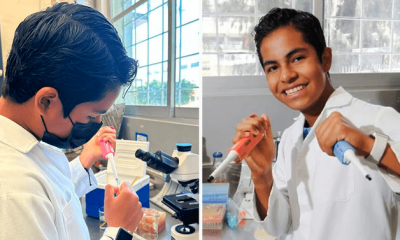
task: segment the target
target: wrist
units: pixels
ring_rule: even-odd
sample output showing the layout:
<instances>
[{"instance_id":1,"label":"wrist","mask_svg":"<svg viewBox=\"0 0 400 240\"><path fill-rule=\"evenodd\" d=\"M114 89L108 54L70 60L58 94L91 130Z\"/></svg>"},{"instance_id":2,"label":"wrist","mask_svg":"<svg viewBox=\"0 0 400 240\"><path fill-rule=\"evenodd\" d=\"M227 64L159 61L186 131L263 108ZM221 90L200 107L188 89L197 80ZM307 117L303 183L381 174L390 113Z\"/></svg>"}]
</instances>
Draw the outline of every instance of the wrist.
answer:
<instances>
[{"instance_id":1,"label":"wrist","mask_svg":"<svg viewBox=\"0 0 400 240\"><path fill-rule=\"evenodd\" d=\"M365 135L365 137L363 141L362 142L362 146L358 149L360 149L360 155L364 156L366 159L369 156L373 148L374 142L375 141L373 137L369 135Z\"/></svg>"},{"instance_id":2,"label":"wrist","mask_svg":"<svg viewBox=\"0 0 400 240\"><path fill-rule=\"evenodd\" d=\"M273 181L272 172L272 168L269 169L269 170L265 172L261 175L253 175L252 173L252 178L255 188L255 189L262 190L260 189L266 190L264 189L269 189L272 187Z\"/></svg>"},{"instance_id":3,"label":"wrist","mask_svg":"<svg viewBox=\"0 0 400 240\"><path fill-rule=\"evenodd\" d=\"M123 228L119 227L107 227L106 231L104 232L104 236L106 236L110 238L110 239L119 240L132 240L133 236L132 233L131 233Z\"/></svg>"},{"instance_id":4,"label":"wrist","mask_svg":"<svg viewBox=\"0 0 400 240\"><path fill-rule=\"evenodd\" d=\"M388 143L389 137L386 135L378 132L374 132L371 134L371 138L373 138L373 145L369 155L369 159L373 161L374 163L379 164L386 150Z\"/></svg>"},{"instance_id":5,"label":"wrist","mask_svg":"<svg viewBox=\"0 0 400 240\"><path fill-rule=\"evenodd\" d=\"M92 164L92 160L90 159L90 155L87 154L87 150L86 152L84 147L79 157L79 159L83 168L87 169L91 168Z\"/></svg>"}]
</instances>

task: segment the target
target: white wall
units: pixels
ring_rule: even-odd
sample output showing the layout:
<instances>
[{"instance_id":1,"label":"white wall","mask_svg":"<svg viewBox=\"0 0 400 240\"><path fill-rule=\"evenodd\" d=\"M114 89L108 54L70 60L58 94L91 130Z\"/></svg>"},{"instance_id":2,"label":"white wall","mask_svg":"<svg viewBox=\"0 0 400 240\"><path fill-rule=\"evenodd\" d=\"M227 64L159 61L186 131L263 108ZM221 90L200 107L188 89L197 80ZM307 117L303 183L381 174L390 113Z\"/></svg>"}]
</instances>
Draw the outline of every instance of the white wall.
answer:
<instances>
[{"instance_id":1,"label":"white wall","mask_svg":"<svg viewBox=\"0 0 400 240\"><path fill-rule=\"evenodd\" d=\"M128 117L124 116L121 128L121 132L119 138L131 140L134 140L136 132L148 134L150 144L150 151L153 152L161 150L171 155L176 148L176 143L192 143L192 153L199 154L199 126L197 121L187 121L172 119L157 119L138 117Z\"/></svg>"},{"instance_id":2,"label":"white wall","mask_svg":"<svg viewBox=\"0 0 400 240\"><path fill-rule=\"evenodd\" d=\"M49 4L50 6L51 0L0 0L0 14L1 36L2 53L3 61L3 66L5 67L7 57L10 50L15 31L20 22L22 22L28 15L46 8Z\"/></svg>"}]
</instances>

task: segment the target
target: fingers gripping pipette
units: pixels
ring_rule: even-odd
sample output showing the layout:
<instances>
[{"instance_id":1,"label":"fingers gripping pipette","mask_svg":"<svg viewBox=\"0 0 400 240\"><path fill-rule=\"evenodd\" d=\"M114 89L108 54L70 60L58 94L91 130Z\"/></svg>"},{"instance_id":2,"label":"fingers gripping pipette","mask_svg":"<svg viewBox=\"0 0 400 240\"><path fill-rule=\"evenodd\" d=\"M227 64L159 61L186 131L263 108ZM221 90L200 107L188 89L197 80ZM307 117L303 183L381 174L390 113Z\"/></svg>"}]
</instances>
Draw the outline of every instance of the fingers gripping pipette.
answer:
<instances>
[{"instance_id":1,"label":"fingers gripping pipette","mask_svg":"<svg viewBox=\"0 0 400 240\"><path fill-rule=\"evenodd\" d=\"M114 177L116 180L118 188L120 185L115 165L114 158L115 154L111 143L108 141L100 140L100 144L102 151L103 157L104 159L108 159L108 161L112 168Z\"/></svg>"},{"instance_id":2,"label":"fingers gripping pipette","mask_svg":"<svg viewBox=\"0 0 400 240\"><path fill-rule=\"evenodd\" d=\"M343 141L340 141L336 142L333 148L334 155L338 158L341 163L347 166L350 162L354 164L354 166L358 168L363 175L364 176L369 180L371 180L370 176L366 171L360 162L359 158L355 155L356 150L348 143L347 142L342 140Z\"/></svg>"},{"instance_id":3,"label":"fingers gripping pipette","mask_svg":"<svg viewBox=\"0 0 400 240\"><path fill-rule=\"evenodd\" d=\"M233 161L237 163L241 162L252 150L261 140L263 138L264 134L259 133L256 137L255 135L254 137L252 133L250 133L249 137L245 137L240 139L229 151L228 155L227 156L214 172L210 175L207 181L210 182L221 173L221 172L227 165Z\"/></svg>"}]
</instances>

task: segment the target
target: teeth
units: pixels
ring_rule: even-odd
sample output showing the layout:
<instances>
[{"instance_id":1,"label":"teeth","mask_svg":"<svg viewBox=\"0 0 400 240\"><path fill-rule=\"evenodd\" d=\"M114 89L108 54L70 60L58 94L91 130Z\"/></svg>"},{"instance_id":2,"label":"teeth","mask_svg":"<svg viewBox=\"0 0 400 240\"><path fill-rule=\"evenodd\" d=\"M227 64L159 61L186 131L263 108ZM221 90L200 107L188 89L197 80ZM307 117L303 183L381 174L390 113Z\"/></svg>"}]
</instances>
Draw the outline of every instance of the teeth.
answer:
<instances>
[{"instance_id":1,"label":"teeth","mask_svg":"<svg viewBox=\"0 0 400 240\"><path fill-rule=\"evenodd\" d=\"M301 86L298 86L294 88L287 90L285 90L285 92L288 96L289 95L293 94L303 89L304 87L304 85L299 85Z\"/></svg>"}]
</instances>

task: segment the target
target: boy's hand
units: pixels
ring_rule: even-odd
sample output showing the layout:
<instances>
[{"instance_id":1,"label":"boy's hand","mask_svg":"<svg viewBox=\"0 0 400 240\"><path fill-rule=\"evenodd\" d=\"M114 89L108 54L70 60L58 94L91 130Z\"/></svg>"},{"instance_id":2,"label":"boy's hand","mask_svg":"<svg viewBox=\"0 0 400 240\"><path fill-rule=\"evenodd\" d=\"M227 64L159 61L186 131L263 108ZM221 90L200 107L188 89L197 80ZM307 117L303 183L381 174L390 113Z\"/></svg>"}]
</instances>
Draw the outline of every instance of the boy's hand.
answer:
<instances>
[{"instance_id":1,"label":"boy's hand","mask_svg":"<svg viewBox=\"0 0 400 240\"><path fill-rule=\"evenodd\" d=\"M141 204L138 197L127 182L124 182L120 187L120 188L109 185L106 186L105 193L104 205L105 215L106 220L109 227L121 227L131 232L132 233L136 230L143 215ZM114 196L116 193L117 197Z\"/></svg>"},{"instance_id":2,"label":"boy's hand","mask_svg":"<svg viewBox=\"0 0 400 240\"><path fill-rule=\"evenodd\" d=\"M367 157L371 151L375 140L371 137L365 134L353 125L348 119L343 116L338 112L333 112L332 114L316 127L316 135L320 148L326 153L331 156L334 156L333 151L333 147L336 142L343 140L347 142L356 149L356 155Z\"/></svg>"},{"instance_id":3,"label":"boy's hand","mask_svg":"<svg viewBox=\"0 0 400 240\"><path fill-rule=\"evenodd\" d=\"M236 134L232 140L234 144L243 137L249 136L249 134L257 135L265 133L265 136L249 154L245 159L252 173L252 178L255 184L255 185L262 184L270 184L273 179L269 179L271 175L271 169L273 160L275 156L275 146L273 141L273 137L271 129L271 125L268 118L264 113L260 119L256 114L252 114L248 118L244 119L241 123L237 125L236 130Z\"/></svg>"},{"instance_id":4,"label":"boy's hand","mask_svg":"<svg viewBox=\"0 0 400 240\"><path fill-rule=\"evenodd\" d=\"M116 143L116 132L113 127L102 127L84 146L82 152L80 156L80 160L84 168L88 169L93 165L95 161L103 159L103 156L102 151L100 145L100 140L102 140L109 141L112 145L115 151Z\"/></svg>"}]
</instances>

